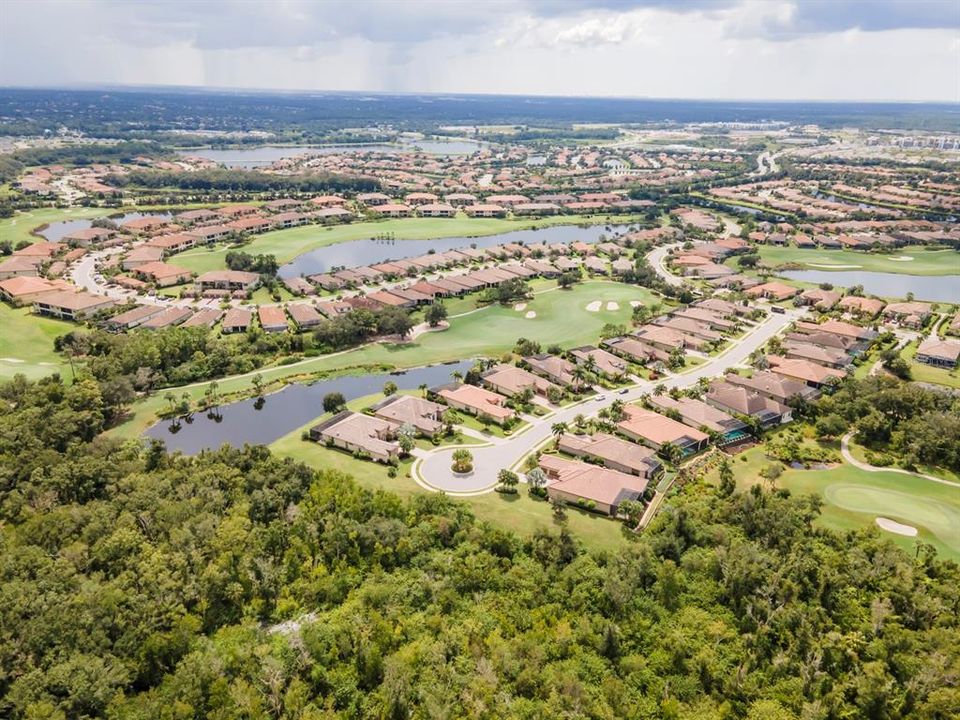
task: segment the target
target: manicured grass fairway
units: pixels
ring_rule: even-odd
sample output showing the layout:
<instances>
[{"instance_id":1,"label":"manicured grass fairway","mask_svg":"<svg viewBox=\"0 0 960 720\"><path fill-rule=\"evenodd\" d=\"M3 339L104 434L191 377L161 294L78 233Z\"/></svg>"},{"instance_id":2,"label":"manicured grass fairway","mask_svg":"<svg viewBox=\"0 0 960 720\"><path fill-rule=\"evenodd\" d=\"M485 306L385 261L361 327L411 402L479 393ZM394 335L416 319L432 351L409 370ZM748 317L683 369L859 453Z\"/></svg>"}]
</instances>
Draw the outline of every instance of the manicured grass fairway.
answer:
<instances>
[{"instance_id":1,"label":"manicured grass fairway","mask_svg":"<svg viewBox=\"0 0 960 720\"><path fill-rule=\"evenodd\" d=\"M397 477L389 479L386 467L377 463L355 459L350 454L301 439L301 433L308 425L282 437L270 445L271 450L280 455L290 457L318 469L338 470L350 475L362 486L372 490L382 490L395 493L405 498L428 492L416 484L408 475L411 463L407 461L402 464ZM532 499L527 496L524 485L517 496L507 497L494 493L456 499L469 507L479 519L497 527L528 537L541 527L556 530L549 503ZM573 534L590 550L613 550L624 546L628 542L622 532L620 523L571 508L568 511L568 525ZM465 446L474 439L465 437Z\"/></svg>"},{"instance_id":2,"label":"manicured grass fairway","mask_svg":"<svg viewBox=\"0 0 960 720\"><path fill-rule=\"evenodd\" d=\"M866 472L844 463L827 470L801 470L787 469L777 481L777 487L788 489L795 494L816 494L824 500L818 522L820 526L839 531L873 529L906 550L911 551L916 547L916 539L881 530L875 523L876 517L884 517L918 528L918 538L935 546L942 557L960 560L960 490L954 487L899 473L889 472ZM774 461L765 458L761 447L754 447L730 460L740 490L744 491L753 484L767 484L759 475L760 469ZM715 470L708 478L716 483Z\"/></svg>"},{"instance_id":3,"label":"manicured grass fairway","mask_svg":"<svg viewBox=\"0 0 960 720\"><path fill-rule=\"evenodd\" d=\"M796 263L817 270L830 270L832 265L837 270L854 270L915 275L947 275L960 273L960 253L949 249L928 249L922 246L907 246L889 254L882 254L845 250L800 249L792 247L765 246L758 246L761 259L766 265L774 267L788 263ZM909 257L914 259L899 261L893 258Z\"/></svg>"},{"instance_id":4,"label":"manicured grass fairway","mask_svg":"<svg viewBox=\"0 0 960 720\"><path fill-rule=\"evenodd\" d=\"M834 469L819 471L787 471L777 483L795 493L812 493L820 495L824 500L820 524L833 529L842 530L876 527L876 517L884 517L918 528L920 539L935 546L942 557L960 560L960 490L954 487L898 473L869 473L845 464ZM915 549L916 539L877 529L879 533L908 550Z\"/></svg>"},{"instance_id":5,"label":"manicured grass fairway","mask_svg":"<svg viewBox=\"0 0 960 720\"><path fill-rule=\"evenodd\" d=\"M242 247L243 251L253 254L273 254L282 264L306 252L341 242L371 238L376 235L391 233L398 239L420 240L464 236L486 236L533 228L584 223L593 225L602 224L622 224L639 221L636 215L599 216L559 216L543 218L502 219L488 218L413 218L363 222L327 227L312 225L270 232L255 236L250 243ZM202 248L188 251L177 255L177 264L198 272L223 268L227 247L216 247L212 249Z\"/></svg>"},{"instance_id":6,"label":"manicured grass fairway","mask_svg":"<svg viewBox=\"0 0 960 720\"><path fill-rule=\"evenodd\" d=\"M0 379L8 379L20 372L33 380L58 371L66 380L70 378L69 364L54 351L53 343L55 338L76 329L76 325L67 322L32 315L29 308L10 308L6 303L0 303Z\"/></svg>"}]
</instances>

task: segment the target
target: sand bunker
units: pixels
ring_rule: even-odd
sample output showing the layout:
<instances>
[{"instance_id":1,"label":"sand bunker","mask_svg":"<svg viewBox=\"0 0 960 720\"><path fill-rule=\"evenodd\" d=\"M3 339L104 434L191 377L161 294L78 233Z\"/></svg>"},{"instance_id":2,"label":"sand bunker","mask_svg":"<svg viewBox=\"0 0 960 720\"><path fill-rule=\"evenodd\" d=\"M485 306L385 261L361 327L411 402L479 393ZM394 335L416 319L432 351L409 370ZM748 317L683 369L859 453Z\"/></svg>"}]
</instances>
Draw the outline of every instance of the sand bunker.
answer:
<instances>
[{"instance_id":1,"label":"sand bunker","mask_svg":"<svg viewBox=\"0 0 960 720\"><path fill-rule=\"evenodd\" d=\"M534 311L527 311L525 315L526 320L527 319L532 319L536 317L536 312Z\"/></svg>"},{"instance_id":2,"label":"sand bunker","mask_svg":"<svg viewBox=\"0 0 960 720\"><path fill-rule=\"evenodd\" d=\"M903 256L892 258L888 258L892 261L897 262L906 262L913 261L915 257L905 255Z\"/></svg>"},{"instance_id":3,"label":"sand bunker","mask_svg":"<svg viewBox=\"0 0 960 720\"><path fill-rule=\"evenodd\" d=\"M629 304L630 304L631 308L634 308L643 305L643 302L638 300L631 300Z\"/></svg>"},{"instance_id":4,"label":"sand bunker","mask_svg":"<svg viewBox=\"0 0 960 720\"><path fill-rule=\"evenodd\" d=\"M601 309L602 305L601 301L597 300L590 303L585 307L588 312L597 312Z\"/></svg>"},{"instance_id":5,"label":"sand bunker","mask_svg":"<svg viewBox=\"0 0 960 720\"><path fill-rule=\"evenodd\" d=\"M524 311L526 309L527 305L526 303L517 303L514 307L514 311L520 312Z\"/></svg>"},{"instance_id":6,"label":"sand bunker","mask_svg":"<svg viewBox=\"0 0 960 720\"><path fill-rule=\"evenodd\" d=\"M918 535L918 529L912 526L903 524L887 518L881 517L876 517L876 524L882 529L900 535L910 537L914 537Z\"/></svg>"},{"instance_id":7,"label":"sand bunker","mask_svg":"<svg viewBox=\"0 0 960 720\"><path fill-rule=\"evenodd\" d=\"M806 265L810 267L841 270L848 269L859 269L863 267L859 265L845 264L808 263Z\"/></svg>"},{"instance_id":8,"label":"sand bunker","mask_svg":"<svg viewBox=\"0 0 960 720\"><path fill-rule=\"evenodd\" d=\"M21 359L6 357L2 357L4 358L0 358L0 361L4 362L13 363L21 363L25 362L25 361Z\"/></svg>"},{"instance_id":9,"label":"sand bunker","mask_svg":"<svg viewBox=\"0 0 960 720\"><path fill-rule=\"evenodd\" d=\"M610 301L606 303L606 311L614 311L619 310L619 304L614 301Z\"/></svg>"}]
</instances>

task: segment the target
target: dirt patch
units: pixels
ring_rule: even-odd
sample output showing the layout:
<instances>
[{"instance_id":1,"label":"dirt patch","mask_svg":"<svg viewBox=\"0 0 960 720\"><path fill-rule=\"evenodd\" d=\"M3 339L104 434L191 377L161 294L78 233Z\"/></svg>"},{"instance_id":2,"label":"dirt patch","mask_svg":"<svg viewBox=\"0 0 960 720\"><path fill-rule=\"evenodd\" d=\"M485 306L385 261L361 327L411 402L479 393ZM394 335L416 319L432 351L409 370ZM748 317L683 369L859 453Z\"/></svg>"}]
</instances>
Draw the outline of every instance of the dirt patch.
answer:
<instances>
[{"instance_id":1,"label":"dirt patch","mask_svg":"<svg viewBox=\"0 0 960 720\"><path fill-rule=\"evenodd\" d=\"M878 526L883 530L907 537L914 537L918 535L918 529L912 526L903 524L887 518L881 517L877 517L875 521Z\"/></svg>"},{"instance_id":2,"label":"dirt patch","mask_svg":"<svg viewBox=\"0 0 960 720\"><path fill-rule=\"evenodd\" d=\"M630 304L631 308L634 308L643 305L643 302L638 300L631 300L629 304Z\"/></svg>"}]
</instances>

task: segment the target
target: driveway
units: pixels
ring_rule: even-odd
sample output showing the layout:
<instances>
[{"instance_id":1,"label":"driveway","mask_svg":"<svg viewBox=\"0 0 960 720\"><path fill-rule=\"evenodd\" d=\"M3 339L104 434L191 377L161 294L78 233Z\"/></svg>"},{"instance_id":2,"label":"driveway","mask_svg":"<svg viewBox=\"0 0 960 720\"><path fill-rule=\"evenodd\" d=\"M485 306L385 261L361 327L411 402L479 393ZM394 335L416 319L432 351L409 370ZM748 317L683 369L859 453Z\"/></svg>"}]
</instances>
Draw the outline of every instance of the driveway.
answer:
<instances>
[{"instance_id":1,"label":"driveway","mask_svg":"<svg viewBox=\"0 0 960 720\"><path fill-rule=\"evenodd\" d=\"M474 472L467 476L455 475L451 469L453 448L442 448L424 455L415 471L421 484L452 494L473 494L491 490L497 484L497 474L501 469L510 468L552 436L552 424L560 422L571 424L578 414L592 416L618 399L626 403L638 401L644 394L651 393L656 385L661 383L668 388L685 388L695 385L702 378L709 378L719 375L727 368L746 363L751 354L805 313L804 309L790 309L784 314L770 313L767 318L729 348L703 364L681 373L656 381L643 381L629 387L626 393L609 392L561 409L547 417L533 419L530 426L503 442L491 446L471 449L474 459Z\"/></svg>"}]
</instances>

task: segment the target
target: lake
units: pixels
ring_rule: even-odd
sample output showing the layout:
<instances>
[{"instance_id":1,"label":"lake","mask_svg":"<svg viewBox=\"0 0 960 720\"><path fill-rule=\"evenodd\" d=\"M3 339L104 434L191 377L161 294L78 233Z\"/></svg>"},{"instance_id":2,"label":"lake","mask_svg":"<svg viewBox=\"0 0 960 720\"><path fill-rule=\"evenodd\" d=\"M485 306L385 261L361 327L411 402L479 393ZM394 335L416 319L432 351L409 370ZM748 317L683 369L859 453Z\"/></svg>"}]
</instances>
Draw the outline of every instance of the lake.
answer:
<instances>
[{"instance_id":1,"label":"lake","mask_svg":"<svg viewBox=\"0 0 960 720\"><path fill-rule=\"evenodd\" d=\"M193 150L177 151L181 157L201 157L231 168L251 168L268 166L279 160L310 155L373 153L391 154L412 152L416 149L428 154L441 155L469 155L484 147L484 142L463 139L443 140L436 139L410 140L405 139L397 143L373 143L349 145L297 146L264 146L245 148L232 148L222 149L208 148Z\"/></svg>"},{"instance_id":2,"label":"lake","mask_svg":"<svg viewBox=\"0 0 960 720\"><path fill-rule=\"evenodd\" d=\"M219 410L219 420L210 418L204 413L194 413L191 422L182 422L176 432L170 420L158 422L146 431L146 437L163 440L170 451L181 451L186 454L195 454L204 449L215 449L226 443L239 447L245 444L268 444L304 425L323 414L322 399L329 392L341 392L347 401L382 391L385 382L392 381L402 390L415 390L421 385L435 386L452 381L451 374L458 371L465 374L473 364L472 359L455 363L436 365L411 369L404 372L342 376L309 384L291 384L259 401L253 398L222 405Z\"/></svg>"},{"instance_id":3,"label":"lake","mask_svg":"<svg viewBox=\"0 0 960 720\"><path fill-rule=\"evenodd\" d=\"M792 270L777 272L780 276L794 280L818 284L829 283L839 287L863 286L865 293L886 297L904 298L911 291L917 300L935 302L960 303L960 275L932 276L921 276L890 273L854 271Z\"/></svg>"},{"instance_id":4,"label":"lake","mask_svg":"<svg viewBox=\"0 0 960 720\"><path fill-rule=\"evenodd\" d=\"M283 278L312 275L329 271L333 268L355 267L403 259L425 254L432 250L440 252L472 246L483 248L506 243L522 243L528 245L543 243L570 242L578 240L589 243L597 242L601 235L612 237L627 230L628 225L594 225L583 227L572 225L558 225L532 230L517 230L495 235L476 237L450 237L427 240L392 240L366 239L337 243L302 254L280 268L279 275Z\"/></svg>"},{"instance_id":5,"label":"lake","mask_svg":"<svg viewBox=\"0 0 960 720\"><path fill-rule=\"evenodd\" d=\"M55 242L60 240L67 235L76 231L92 227L92 219L78 219L74 220L68 220L51 223L44 229L36 232L48 241ZM117 225L131 220L149 216L159 216L168 217L172 214L168 212L152 213L131 212L106 217Z\"/></svg>"}]
</instances>

